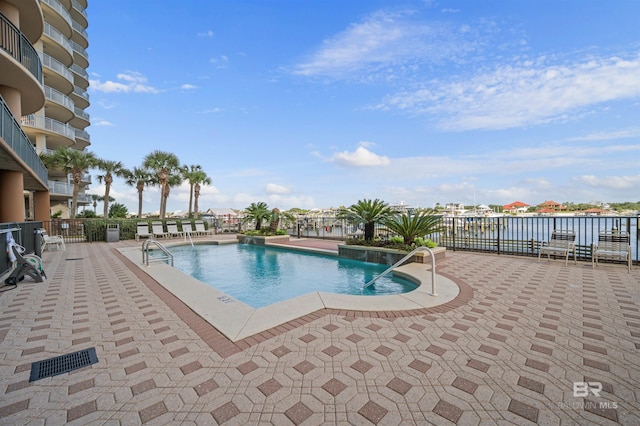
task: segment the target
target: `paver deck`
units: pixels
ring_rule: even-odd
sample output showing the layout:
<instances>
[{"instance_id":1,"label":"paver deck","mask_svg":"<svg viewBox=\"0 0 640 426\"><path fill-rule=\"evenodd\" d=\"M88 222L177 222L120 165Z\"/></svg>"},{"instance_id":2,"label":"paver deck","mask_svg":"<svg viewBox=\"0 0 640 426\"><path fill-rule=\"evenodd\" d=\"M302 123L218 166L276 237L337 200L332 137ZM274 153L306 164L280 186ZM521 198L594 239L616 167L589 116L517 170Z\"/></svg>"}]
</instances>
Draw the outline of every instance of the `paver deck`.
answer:
<instances>
[{"instance_id":1,"label":"paver deck","mask_svg":"<svg viewBox=\"0 0 640 426\"><path fill-rule=\"evenodd\" d=\"M13 289L0 292L0 424L344 424L463 424L640 424L640 267L629 274L624 266L583 264L565 266L563 262L449 251L437 269L467 288L460 303L428 312L363 312L322 310L281 327L238 342L230 342L167 291L134 268L114 249L131 243L68 244L66 251L46 251L43 262L49 279L44 283L32 283L28 278ZM95 346L99 362L76 371L29 382L31 363Z\"/></svg>"}]
</instances>

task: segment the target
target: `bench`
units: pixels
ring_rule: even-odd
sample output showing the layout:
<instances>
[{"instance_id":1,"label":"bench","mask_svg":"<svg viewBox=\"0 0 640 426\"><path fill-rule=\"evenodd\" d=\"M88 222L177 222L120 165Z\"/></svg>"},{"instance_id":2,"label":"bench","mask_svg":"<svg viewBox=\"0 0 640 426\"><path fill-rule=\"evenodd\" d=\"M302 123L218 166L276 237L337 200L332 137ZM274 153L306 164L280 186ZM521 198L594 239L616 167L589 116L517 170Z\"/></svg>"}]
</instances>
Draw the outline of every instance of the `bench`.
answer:
<instances>
[{"instance_id":1,"label":"bench","mask_svg":"<svg viewBox=\"0 0 640 426\"><path fill-rule=\"evenodd\" d=\"M631 256L630 235L626 232L607 232L600 232L598 236L598 244L592 246L592 267L595 268L601 259L622 261L626 263L630 274L632 261Z\"/></svg>"},{"instance_id":2,"label":"bench","mask_svg":"<svg viewBox=\"0 0 640 426\"><path fill-rule=\"evenodd\" d=\"M554 230L552 233L551 238L549 242L543 242L539 250L538 262L543 254L546 254L549 261L551 254L557 255L557 254L565 256L565 267L568 263L568 257L570 252L572 252L574 263L576 262L575 231Z\"/></svg>"}]
</instances>

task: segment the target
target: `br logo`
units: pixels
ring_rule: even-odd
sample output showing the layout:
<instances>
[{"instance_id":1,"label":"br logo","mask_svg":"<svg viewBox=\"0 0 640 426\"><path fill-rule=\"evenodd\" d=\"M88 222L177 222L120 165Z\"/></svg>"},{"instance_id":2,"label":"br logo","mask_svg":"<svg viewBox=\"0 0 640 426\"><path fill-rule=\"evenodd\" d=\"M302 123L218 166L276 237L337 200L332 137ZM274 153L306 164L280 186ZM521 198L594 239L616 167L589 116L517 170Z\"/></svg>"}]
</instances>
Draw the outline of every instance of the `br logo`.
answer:
<instances>
[{"instance_id":1,"label":"br logo","mask_svg":"<svg viewBox=\"0 0 640 426\"><path fill-rule=\"evenodd\" d=\"M600 382L573 382L573 397L587 397L591 392L594 396L599 397L603 387Z\"/></svg>"}]
</instances>

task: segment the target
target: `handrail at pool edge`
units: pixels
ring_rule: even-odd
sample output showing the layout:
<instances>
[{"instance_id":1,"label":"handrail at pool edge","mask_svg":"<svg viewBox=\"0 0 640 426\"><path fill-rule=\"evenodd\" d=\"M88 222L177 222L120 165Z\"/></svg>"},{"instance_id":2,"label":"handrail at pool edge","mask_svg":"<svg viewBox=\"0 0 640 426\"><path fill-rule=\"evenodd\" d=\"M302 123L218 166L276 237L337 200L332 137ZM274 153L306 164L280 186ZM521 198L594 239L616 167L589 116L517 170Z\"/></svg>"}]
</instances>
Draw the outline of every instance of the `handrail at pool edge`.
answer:
<instances>
[{"instance_id":1,"label":"handrail at pool edge","mask_svg":"<svg viewBox=\"0 0 640 426\"><path fill-rule=\"evenodd\" d=\"M435 256L431 249L424 246L420 246L411 251L411 252L394 264L382 273L366 283L363 289L367 288L380 278L386 275L390 272L395 268L400 265L413 256L416 252L425 250L431 255L432 269L432 287L431 296L437 296L436 289L435 257Z\"/></svg>"}]
</instances>

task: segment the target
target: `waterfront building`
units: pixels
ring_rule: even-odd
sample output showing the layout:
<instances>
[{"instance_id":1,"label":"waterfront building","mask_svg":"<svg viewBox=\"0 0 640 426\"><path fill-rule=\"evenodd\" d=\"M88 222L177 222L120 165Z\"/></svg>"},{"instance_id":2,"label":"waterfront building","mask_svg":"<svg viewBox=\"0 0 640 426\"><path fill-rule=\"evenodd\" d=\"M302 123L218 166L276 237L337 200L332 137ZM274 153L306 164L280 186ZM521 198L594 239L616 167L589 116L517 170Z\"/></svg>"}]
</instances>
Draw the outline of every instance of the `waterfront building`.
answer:
<instances>
[{"instance_id":1,"label":"waterfront building","mask_svg":"<svg viewBox=\"0 0 640 426\"><path fill-rule=\"evenodd\" d=\"M61 217L68 217L73 190L69 176L60 171L46 169L37 154L64 147L83 150L90 145L89 135L85 130L90 124L89 116L85 111L89 104L87 89L90 83L87 71L89 64L86 50L88 46L86 0L0 0L0 24L4 37L0 37L0 92L2 111L0 130L0 222L32 220L48 220L52 213L61 212ZM78 199L78 205L89 204L91 200L84 190L91 180L87 174Z\"/></svg>"}]
</instances>

